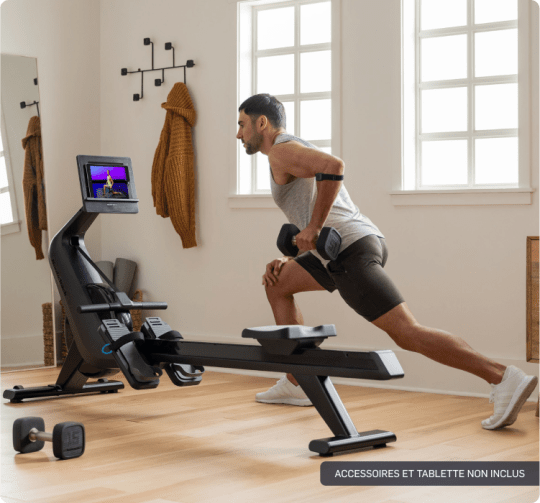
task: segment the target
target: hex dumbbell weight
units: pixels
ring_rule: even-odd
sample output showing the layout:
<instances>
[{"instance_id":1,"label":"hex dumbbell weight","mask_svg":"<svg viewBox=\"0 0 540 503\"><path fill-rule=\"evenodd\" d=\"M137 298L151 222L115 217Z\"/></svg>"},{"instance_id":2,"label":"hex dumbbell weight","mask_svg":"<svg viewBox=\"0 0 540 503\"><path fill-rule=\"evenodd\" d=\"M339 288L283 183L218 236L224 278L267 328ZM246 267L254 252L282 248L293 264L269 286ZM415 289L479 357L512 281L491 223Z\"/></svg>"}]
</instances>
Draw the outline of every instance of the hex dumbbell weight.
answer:
<instances>
[{"instance_id":1,"label":"hex dumbbell weight","mask_svg":"<svg viewBox=\"0 0 540 503\"><path fill-rule=\"evenodd\" d=\"M49 441L53 443L53 452L55 457L62 459L70 459L79 457L84 453L85 445L85 430L83 424L75 422L66 422L55 425L52 434L44 432L45 428L44 420L39 417L18 418L13 425L13 445L15 450L22 454L40 451L44 446L45 441Z\"/></svg>"},{"instance_id":2,"label":"hex dumbbell weight","mask_svg":"<svg viewBox=\"0 0 540 503\"><path fill-rule=\"evenodd\" d=\"M338 256L341 244L341 237L338 231L331 227L324 227L320 233L316 243L316 247L319 254L326 260L335 260ZM296 236L301 231L293 224L283 224L277 240L277 247L285 256L296 256L299 250L296 244Z\"/></svg>"}]
</instances>

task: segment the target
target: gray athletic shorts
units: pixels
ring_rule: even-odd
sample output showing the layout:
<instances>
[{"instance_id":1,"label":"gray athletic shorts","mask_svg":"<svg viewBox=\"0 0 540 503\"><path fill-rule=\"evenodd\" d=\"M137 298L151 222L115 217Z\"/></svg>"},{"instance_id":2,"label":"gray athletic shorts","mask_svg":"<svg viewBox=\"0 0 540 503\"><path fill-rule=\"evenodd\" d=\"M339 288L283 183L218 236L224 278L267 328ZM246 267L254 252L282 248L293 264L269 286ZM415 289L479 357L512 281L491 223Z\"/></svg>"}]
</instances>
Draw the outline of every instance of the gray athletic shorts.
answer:
<instances>
[{"instance_id":1,"label":"gray athletic shorts","mask_svg":"<svg viewBox=\"0 0 540 503\"><path fill-rule=\"evenodd\" d=\"M402 296L383 268L387 260L388 254L385 239L374 235L368 235L353 243L340 253L337 259L328 263L327 268L309 251L293 259L300 265L323 287L330 292L337 289L347 304L368 321L372 322L404 301Z\"/></svg>"}]
</instances>

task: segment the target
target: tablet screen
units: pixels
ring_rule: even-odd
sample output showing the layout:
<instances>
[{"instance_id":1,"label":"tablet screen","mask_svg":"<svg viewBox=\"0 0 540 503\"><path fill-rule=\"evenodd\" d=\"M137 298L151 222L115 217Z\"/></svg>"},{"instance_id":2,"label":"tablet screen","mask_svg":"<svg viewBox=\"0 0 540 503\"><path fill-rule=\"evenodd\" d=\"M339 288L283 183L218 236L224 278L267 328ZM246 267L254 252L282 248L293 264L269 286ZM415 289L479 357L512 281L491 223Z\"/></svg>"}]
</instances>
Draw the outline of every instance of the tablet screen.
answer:
<instances>
[{"instance_id":1,"label":"tablet screen","mask_svg":"<svg viewBox=\"0 0 540 503\"><path fill-rule=\"evenodd\" d=\"M129 199L129 181L126 166L88 165L89 175L90 192L94 198L106 198Z\"/></svg>"}]
</instances>

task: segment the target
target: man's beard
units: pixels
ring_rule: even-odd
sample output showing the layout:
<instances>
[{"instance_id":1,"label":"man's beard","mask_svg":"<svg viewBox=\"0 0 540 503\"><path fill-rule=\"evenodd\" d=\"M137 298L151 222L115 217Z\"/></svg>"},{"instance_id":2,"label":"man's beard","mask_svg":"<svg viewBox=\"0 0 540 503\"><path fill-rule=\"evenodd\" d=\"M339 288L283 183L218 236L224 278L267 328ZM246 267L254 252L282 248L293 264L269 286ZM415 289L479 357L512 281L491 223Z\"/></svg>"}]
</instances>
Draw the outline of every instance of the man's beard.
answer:
<instances>
[{"instance_id":1,"label":"man's beard","mask_svg":"<svg viewBox=\"0 0 540 503\"><path fill-rule=\"evenodd\" d=\"M260 151L260 148L263 142L263 137L260 133L256 133L253 137L249 142L245 142L246 148L246 154L251 155L255 154Z\"/></svg>"}]
</instances>

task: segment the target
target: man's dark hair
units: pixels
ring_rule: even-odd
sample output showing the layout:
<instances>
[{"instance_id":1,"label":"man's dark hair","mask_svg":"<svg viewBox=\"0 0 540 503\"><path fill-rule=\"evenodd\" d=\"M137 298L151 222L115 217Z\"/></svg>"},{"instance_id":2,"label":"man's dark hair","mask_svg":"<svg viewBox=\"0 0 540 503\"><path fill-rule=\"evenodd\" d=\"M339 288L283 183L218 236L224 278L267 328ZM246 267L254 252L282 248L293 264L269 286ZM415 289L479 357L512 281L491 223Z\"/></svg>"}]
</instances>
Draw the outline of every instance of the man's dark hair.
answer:
<instances>
[{"instance_id":1,"label":"man's dark hair","mask_svg":"<svg viewBox=\"0 0 540 503\"><path fill-rule=\"evenodd\" d=\"M262 115L266 116L269 121L274 128L286 128L286 116L283 104L273 96L266 94L257 94L245 100L239 107L239 112L243 110L246 115L250 116L252 122Z\"/></svg>"}]
</instances>

